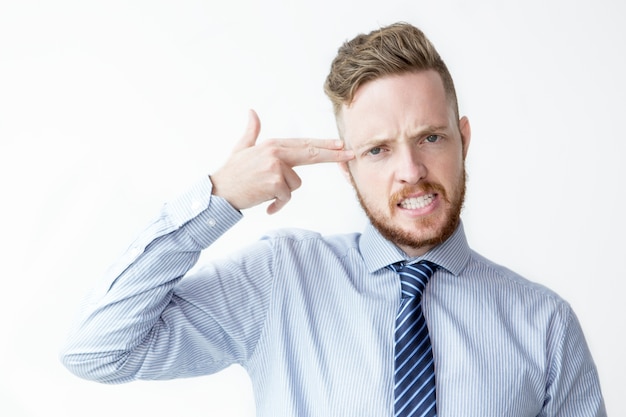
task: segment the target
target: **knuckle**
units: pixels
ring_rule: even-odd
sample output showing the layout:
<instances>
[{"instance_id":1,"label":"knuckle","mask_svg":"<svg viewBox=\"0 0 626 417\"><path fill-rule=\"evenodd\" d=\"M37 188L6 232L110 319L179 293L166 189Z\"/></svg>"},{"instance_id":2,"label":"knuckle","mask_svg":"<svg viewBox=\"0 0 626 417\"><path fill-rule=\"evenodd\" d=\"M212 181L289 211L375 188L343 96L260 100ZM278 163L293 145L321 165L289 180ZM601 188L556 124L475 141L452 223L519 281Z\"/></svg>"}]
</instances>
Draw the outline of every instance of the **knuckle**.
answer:
<instances>
[{"instance_id":1,"label":"knuckle","mask_svg":"<svg viewBox=\"0 0 626 417\"><path fill-rule=\"evenodd\" d=\"M267 139L261 144L256 146L262 148L262 151L271 157L277 157L279 153L281 147L280 142L276 139Z\"/></svg>"},{"instance_id":2,"label":"knuckle","mask_svg":"<svg viewBox=\"0 0 626 417\"><path fill-rule=\"evenodd\" d=\"M272 155L278 155L278 154L283 147L283 144L281 140L277 139L268 139L266 143L267 147Z\"/></svg>"},{"instance_id":3,"label":"knuckle","mask_svg":"<svg viewBox=\"0 0 626 417\"><path fill-rule=\"evenodd\" d=\"M268 182L270 186L272 189L276 189L280 188L283 184L284 182L282 176L276 173L273 174L269 176Z\"/></svg>"},{"instance_id":4,"label":"knuckle","mask_svg":"<svg viewBox=\"0 0 626 417\"><path fill-rule=\"evenodd\" d=\"M269 156L275 160L278 160L280 151L278 147L270 147L269 149L268 147L268 152Z\"/></svg>"},{"instance_id":5,"label":"knuckle","mask_svg":"<svg viewBox=\"0 0 626 417\"><path fill-rule=\"evenodd\" d=\"M270 148L274 148L278 146L279 146L279 140L274 138L269 138L271 139L267 139L263 142L265 146L269 147Z\"/></svg>"},{"instance_id":6,"label":"knuckle","mask_svg":"<svg viewBox=\"0 0 626 417\"><path fill-rule=\"evenodd\" d=\"M282 163L279 159L275 158L271 158L267 163L266 166L266 170L273 176L274 176L278 177L280 172L282 171Z\"/></svg>"},{"instance_id":7,"label":"knuckle","mask_svg":"<svg viewBox=\"0 0 626 417\"><path fill-rule=\"evenodd\" d=\"M308 145L307 147L308 155L312 158L314 158L318 156L320 152L320 149L312 145Z\"/></svg>"}]
</instances>

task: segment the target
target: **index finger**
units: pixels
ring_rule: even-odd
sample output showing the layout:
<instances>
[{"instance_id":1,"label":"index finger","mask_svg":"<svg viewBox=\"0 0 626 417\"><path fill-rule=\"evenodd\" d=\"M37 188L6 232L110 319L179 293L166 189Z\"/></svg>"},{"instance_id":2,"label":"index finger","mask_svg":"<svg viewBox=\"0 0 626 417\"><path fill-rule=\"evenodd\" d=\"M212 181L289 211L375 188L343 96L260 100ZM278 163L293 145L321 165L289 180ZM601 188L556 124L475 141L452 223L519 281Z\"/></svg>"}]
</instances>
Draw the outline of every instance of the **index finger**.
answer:
<instances>
[{"instance_id":1,"label":"index finger","mask_svg":"<svg viewBox=\"0 0 626 417\"><path fill-rule=\"evenodd\" d=\"M344 141L337 139L326 139L298 138L296 139L284 139L279 141L279 151L281 160L292 167L296 166L332 162L346 162L354 158L354 151L344 149Z\"/></svg>"}]
</instances>

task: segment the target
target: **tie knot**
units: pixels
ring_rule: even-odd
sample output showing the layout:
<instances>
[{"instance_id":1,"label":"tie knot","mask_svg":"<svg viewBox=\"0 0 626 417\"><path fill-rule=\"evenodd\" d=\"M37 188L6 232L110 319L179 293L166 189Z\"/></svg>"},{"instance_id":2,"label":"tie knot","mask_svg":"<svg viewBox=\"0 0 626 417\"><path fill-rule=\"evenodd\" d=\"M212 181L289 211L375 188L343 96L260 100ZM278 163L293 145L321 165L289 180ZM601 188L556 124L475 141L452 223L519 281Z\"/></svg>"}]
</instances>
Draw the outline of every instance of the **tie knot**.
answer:
<instances>
[{"instance_id":1,"label":"tie knot","mask_svg":"<svg viewBox=\"0 0 626 417\"><path fill-rule=\"evenodd\" d=\"M393 264L388 266L393 270L399 274L401 281L402 298L415 297L421 297L422 294L430 278L437 267L437 265L428 261L420 261L420 262L406 265L402 263Z\"/></svg>"}]
</instances>

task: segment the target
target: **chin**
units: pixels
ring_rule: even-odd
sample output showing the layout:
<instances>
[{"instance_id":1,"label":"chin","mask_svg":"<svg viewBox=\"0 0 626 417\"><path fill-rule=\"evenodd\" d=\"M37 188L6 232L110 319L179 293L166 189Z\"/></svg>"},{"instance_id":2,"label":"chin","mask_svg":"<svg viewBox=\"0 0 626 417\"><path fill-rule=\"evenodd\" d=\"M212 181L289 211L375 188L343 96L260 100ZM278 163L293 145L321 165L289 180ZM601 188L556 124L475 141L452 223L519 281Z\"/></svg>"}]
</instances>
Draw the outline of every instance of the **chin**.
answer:
<instances>
[{"instance_id":1,"label":"chin","mask_svg":"<svg viewBox=\"0 0 626 417\"><path fill-rule=\"evenodd\" d=\"M376 229L388 240L400 247L405 248L410 248L416 251L427 250L442 243L450 237L456 229L460 221L460 216L443 218L420 219L408 224L393 224L389 221L382 220L368 213L371 222Z\"/></svg>"}]
</instances>

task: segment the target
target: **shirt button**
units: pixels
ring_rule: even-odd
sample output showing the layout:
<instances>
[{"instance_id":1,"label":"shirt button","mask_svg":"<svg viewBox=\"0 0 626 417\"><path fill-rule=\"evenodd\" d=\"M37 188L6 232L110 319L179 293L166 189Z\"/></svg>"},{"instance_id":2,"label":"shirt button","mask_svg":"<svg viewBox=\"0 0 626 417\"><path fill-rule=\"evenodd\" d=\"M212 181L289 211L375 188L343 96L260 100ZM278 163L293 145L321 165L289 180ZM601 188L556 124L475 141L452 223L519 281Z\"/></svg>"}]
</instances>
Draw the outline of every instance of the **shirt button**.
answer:
<instances>
[{"instance_id":1,"label":"shirt button","mask_svg":"<svg viewBox=\"0 0 626 417\"><path fill-rule=\"evenodd\" d=\"M214 227L216 224L216 220L212 218L208 220L207 221L207 225L211 227Z\"/></svg>"},{"instance_id":2,"label":"shirt button","mask_svg":"<svg viewBox=\"0 0 626 417\"><path fill-rule=\"evenodd\" d=\"M136 257L140 254L141 250L137 247L135 246L131 248L129 252L132 257Z\"/></svg>"}]
</instances>

